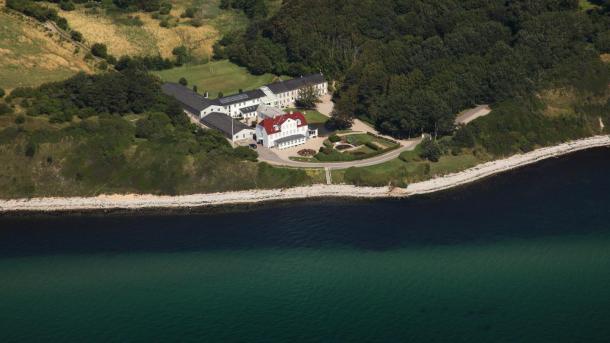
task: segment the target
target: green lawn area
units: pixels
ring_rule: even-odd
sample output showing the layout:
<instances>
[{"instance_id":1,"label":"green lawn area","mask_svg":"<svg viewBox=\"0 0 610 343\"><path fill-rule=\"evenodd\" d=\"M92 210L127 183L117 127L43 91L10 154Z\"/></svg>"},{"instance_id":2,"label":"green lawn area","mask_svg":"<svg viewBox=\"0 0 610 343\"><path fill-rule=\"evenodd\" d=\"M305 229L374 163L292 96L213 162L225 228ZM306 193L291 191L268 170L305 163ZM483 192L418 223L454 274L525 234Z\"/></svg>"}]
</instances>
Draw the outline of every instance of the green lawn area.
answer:
<instances>
[{"instance_id":1,"label":"green lawn area","mask_svg":"<svg viewBox=\"0 0 610 343\"><path fill-rule=\"evenodd\" d=\"M364 186L383 186L390 183L397 186L404 186L410 183L422 181L435 177L457 172L473 167L488 160L486 157L478 157L470 152L465 152L459 155L455 156L448 154L442 156L438 162L432 162L421 159L418 155L418 149L411 151L403 152L399 158L380 164L372 166L359 168L351 168L347 170L332 170L333 183L340 183L354 184Z\"/></svg>"},{"instance_id":2,"label":"green lawn area","mask_svg":"<svg viewBox=\"0 0 610 343\"><path fill-rule=\"evenodd\" d=\"M266 74L258 76L250 74L247 70L234 64L227 60L221 60L199 65L189 65L162 71L155 72L163 81L170 82L177 82L182 77L186 78L190 87L195 84L200 92L209 91L211 98L216 98L219 92L222 92L225 96L236 93L241 89L245 91L257 88L272 82L278 78L271 74Z\"/></svg>"}]
</instances>

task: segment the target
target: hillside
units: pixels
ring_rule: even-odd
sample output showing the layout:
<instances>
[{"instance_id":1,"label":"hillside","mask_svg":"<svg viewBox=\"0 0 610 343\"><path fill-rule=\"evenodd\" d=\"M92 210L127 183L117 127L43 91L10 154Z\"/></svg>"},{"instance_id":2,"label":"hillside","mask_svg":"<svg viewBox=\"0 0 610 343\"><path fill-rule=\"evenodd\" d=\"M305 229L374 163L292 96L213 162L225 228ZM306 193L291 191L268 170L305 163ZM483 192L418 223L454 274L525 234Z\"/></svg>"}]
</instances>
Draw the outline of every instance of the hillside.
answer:
<instances>
[{"instance_id":1,"label":"hillside","mask_svg":"<svg viewBox=\"0 0 610 343\"><path fill-rule=\"evenodd\" d=\"M75 53L76 46L70 42L61 39L58 35L53 33L46 27L32 19L19 15L10 14L4 11L4 0L0 0L0 50L0 88L9 89L24 86L33 86L52 81L62 80L80 71L92 72L92 67L83 60L84 52Z\"/></svg>"},{"instance_id":2,"label":"hillside","mask_svg":"<svg viewBox=\"0 0 610 343\"><path fill-rule=\"evenodd\" d=\"M116 56L127 55L155 55L159 54L163 57L172 57L172 51L175 47L185 45L196 59L207 61L211 56L213 44L218 41L223 33L236 30L243 29L247 23L247 19L237 11L227 10L221 10L219 6L220 0L171 0L172 7L169 15L139 11L124 12L95 6L76 5L76 9L72 11L63 11L57 6L49 5L59 10L60 16L66 18L70 26L82 33L87 42L103 43L107 45L109 53ZM194 18L182 17L187 9L194 11ZM162 27L163 23L167 23L167 27Z\"/></svg>"}]
</instances>

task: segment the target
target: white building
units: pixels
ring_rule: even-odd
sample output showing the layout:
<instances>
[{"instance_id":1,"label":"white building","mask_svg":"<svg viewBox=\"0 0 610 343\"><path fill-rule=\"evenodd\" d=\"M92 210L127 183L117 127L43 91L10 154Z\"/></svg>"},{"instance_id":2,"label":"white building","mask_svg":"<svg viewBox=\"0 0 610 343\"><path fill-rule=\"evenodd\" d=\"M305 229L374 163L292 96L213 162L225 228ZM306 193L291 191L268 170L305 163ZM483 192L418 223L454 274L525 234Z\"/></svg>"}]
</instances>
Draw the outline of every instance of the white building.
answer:
<instances>
[{"instance_id":1,"label":"white building","mask_svg":"<svg viewBox=\"0 0 610 343\"><path fill-rule=\"evenodd\" d=\"M267 85L260 88L267 96L269 101L273 106L281 108L295 107L295 103L299 96L300 91L312 86L320 97L328 92L328 84L323 75L320 73L292 79Z\"/></svg>"},{"instance_id":2,"label":"white building","mask_svg":"<svg viewBox=\"0 0 610 343\"><path fill-rule=\"evenodd\" d=\"M202 122L213 113L215 115L208 118L210 125L221 131L228 137L234 135L234 131L228 131L228 125L233 122L219 115L223 114L231 118L244 119L257 118L264 121L268 118L272 119L283 116L283 112L277 108L294 107L301 90L311 87L321 96L328 92L328 83L321 73L301 77L285 81L269 84L258 89L216 99L209 99L180 84L166 83L162 85L162 90L165 94L173 97L181 103L185 111L200 118ZM310 135L305 118L299 114L302 120L295 129L288 128L270 134L273 138L264 138L269 140L270 147L275 146L287 147L296 142L304 141L295 137L299 135L304 136L305 142L312 134L317 136L317 130ZM239 137L249 134L245 128L241 126L242 132ZM286 138L294 136L291 141ZM294 131L299 133L285 133ZM232 124L234 130L236 125ZM236 140L234 136L230 138Z\"/></svg>"},{"instance_id":3,"label":"white building","mask_svg":"<svg viewBox=\"0 0 610 343\"><path fill-rule=\"evenodd\" d=\"M266 118L257 125L255 137L257 142L267 148L271 148L275 147L279 149L285 149L303 144L309 139L317 137L318 133L317 129L310 130L304 115L298 112L285 114L271 118Z\"/></svg>"},{"instance_id":4,"label":"white building","mask_svg":"<svg viewBox=\"0 0 610 343\"><path fill-rule=\"evenodd\" d=\"M224 113L214 112L205 116L200 120L206 127L220 131L222 133L233 142L245 140L253 139L255 133L254 129L235 119L230 117Z\"/></svg>"}]
</instances>

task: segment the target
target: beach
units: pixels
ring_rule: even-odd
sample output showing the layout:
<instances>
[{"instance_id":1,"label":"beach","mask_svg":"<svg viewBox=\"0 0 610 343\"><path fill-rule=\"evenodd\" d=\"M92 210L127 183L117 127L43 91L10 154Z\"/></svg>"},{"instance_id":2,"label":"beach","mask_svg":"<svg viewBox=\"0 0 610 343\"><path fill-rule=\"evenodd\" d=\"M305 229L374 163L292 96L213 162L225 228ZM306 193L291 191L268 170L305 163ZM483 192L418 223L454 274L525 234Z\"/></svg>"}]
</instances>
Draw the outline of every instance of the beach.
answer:
<instances>
[{"instance_id":1,"label":"beach","mask_svg":"<svg viewBox=\"0 0 610 343\"><path fill-rule=\"evenodd\" d=\"M274 201L319 198L398 198L441 191L479 180L500 173L551 158L587 149L610 146L610 136L603 135L567 142L554 146L537 149L527 153L519 154L500 160L491 161L457 173L450 174L425 181L409 184L407 188L373 187L360 187L349 185L316 185L283 189L252 190L217 193L170 196L130 194L122 194L102 195L94 197L58 197L0 200L0 212L43 212L66 211L110 210L162 209L191 208L226 205L250 204Z\"/></svg>"}]
</instances>

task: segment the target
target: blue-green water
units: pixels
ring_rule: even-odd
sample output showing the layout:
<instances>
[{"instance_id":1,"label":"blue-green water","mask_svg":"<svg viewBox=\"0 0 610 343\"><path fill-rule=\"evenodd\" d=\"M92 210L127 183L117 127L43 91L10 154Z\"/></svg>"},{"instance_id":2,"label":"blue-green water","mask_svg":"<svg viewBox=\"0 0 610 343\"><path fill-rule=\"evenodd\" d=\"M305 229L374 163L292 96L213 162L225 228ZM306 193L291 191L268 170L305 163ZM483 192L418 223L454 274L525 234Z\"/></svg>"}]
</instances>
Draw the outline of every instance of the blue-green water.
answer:
<instances>
[{"instance_id":1,"label":"blue-green water","mask_svg":"<svg viewBox=\"0 0 610 343\"><path fill-rule=\"evenodd\" d=\"M205 342L278 342L282 341L369 342L425 341L429 342L609 342L610 331L610 150L599 149L536 165L446 193L399 201L318 201L284 204L230 212L151 215L102 215L31 217L0 217L0 342L95 342L99 341L142 342L190 341Z\"/></svg>"}]
</instances>

